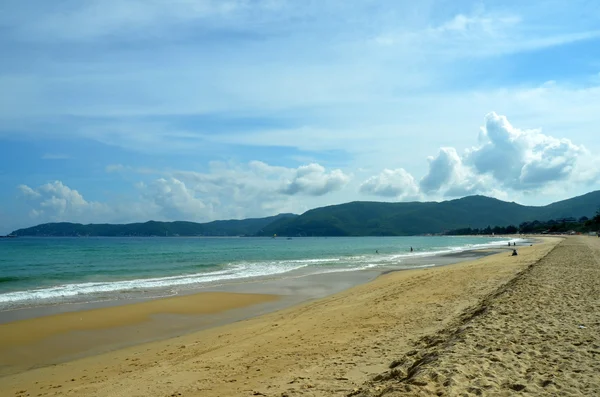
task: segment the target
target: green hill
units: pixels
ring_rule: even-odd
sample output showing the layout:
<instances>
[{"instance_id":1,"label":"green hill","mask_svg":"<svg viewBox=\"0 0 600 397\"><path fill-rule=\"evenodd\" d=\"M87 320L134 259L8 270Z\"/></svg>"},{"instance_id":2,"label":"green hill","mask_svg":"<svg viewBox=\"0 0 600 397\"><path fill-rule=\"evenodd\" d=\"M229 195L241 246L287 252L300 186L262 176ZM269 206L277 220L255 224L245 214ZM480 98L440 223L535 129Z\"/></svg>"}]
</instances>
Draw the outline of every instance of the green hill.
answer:
<instances>
[{"instance_id":1,"label":"green hill","mask_svg":"<svg viewBox=\"0 0 600 397\"><path fill-rule=\"evenodd\" d=\"M74 223L48 223L24 229L15 230L12 234L19 236L139 236L231 236L254 235L266 226L279 219L285 219L298 216L293 214L280 214L272 217L237 220L225 220L206 223L199 223L179 221L171 222L163 222L151 221L143 223L121 224L90 224L86 225Z\"/></svg>"},{"instance_id":2,"label":"green hill","mask_svg":"<svg viewBox=\"0 0 600 397\"><path fill-rule=\"evenodd\" d=\"M459 199L441 202L408 202L404 203L354 202L314 209L294 218L278 220L263 229L258 235L305 236L357 236L406 235L442 233L448 230L466 228L484 228L490 225L499 226L518 225L525 221L558 219L571 217L578 218L582 216L592 217L600 205L600 190L585 195L543 206L525 206L512 202L507 202L483 196L471 196Z\"/></svg>"},{"instance_id":3,"label":"green hill","mask_svg":"<svg viewBox=\"0 0 600 397\"><path fill-rule=\"evenodd\" d=\"M209 223L177 222L150 222L119 225L101 224L48 223L12 232L18 236L241 236L271 236L275 234L282 236L365 236L433 234L465 228L485 228L489 226L500 226L517 225L529 221L547 221L553 219L592 217L600 206L600 190L544 206L526 206L483 196L471 196L459 199L440 202L402 202L396 203L374 202L355 202L313 209L301 215L281 214L273 217L239 220L214 221Z\"/></svg>"}]
</instances>

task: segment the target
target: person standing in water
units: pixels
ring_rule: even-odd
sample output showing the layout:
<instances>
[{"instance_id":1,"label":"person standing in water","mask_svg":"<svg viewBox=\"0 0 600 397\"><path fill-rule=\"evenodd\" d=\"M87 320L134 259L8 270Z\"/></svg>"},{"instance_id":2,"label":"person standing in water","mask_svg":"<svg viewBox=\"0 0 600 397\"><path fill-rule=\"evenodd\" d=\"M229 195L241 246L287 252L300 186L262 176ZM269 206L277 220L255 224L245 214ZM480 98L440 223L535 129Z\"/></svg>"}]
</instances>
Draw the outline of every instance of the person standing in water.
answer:
<instances>
[{"instance_id":1,"label":"person standing in water","mask_svg":"<svg viewBox=\"0 0 600 397\"><path fill-rule=\"evenodd\" d=\"M410 250L410 252L413 252L413 248L411 245Z\"/></svg>"}]
</instances>

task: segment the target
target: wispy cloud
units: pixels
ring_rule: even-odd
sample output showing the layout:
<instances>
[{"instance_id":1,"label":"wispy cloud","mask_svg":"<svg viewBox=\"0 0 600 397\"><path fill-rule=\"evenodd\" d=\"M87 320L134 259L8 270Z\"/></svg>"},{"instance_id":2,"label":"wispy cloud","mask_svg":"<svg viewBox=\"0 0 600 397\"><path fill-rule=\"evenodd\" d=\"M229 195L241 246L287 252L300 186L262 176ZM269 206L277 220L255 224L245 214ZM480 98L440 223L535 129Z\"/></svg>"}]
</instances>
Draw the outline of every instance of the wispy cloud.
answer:
<instances>
[{"instance_id":1,"label":"wispy cloud","mask_svg":"<svg viewBox=\"0 0 600 397\"><path fill-rule=\"evenodd\" d=\"M411 53L415 56L426 56L435 57L441 60L453 60L463 58L472 58L497 56L542 49L587 40L600 38L600 30L572 27L568 30L562 29L550 30L544 25L537 26L525 23L519 15L473 15L473 16L458 14L451 19L437 26L413 31L385 32L375 37L372 41L375 45L394 48L399 51Z\"/></svg>"},{"instance_id":2,"label":"wispy cloud","mask_svg":"<svg viewBox=\"0 0 600 397\"><path fill-rule=\"evenodd\" d=\"M109 205L112 219L128 217L108 196L137 203L135 215L167 217L198 212L199 218L257 216L364 198L427 199L479 192L536 200L524 192L545 190L551 184L557 195L599 187L594 156L600 149L596 131L600 121L600 86L597 47L600 40L600 4L582 0L567 2L476 1L438 2L381 1L197 0L6 1L2 4L0 50L4 55L0 70L0 106L0 139L22 152L0 151L0 159L23 158L31 165L31 173L5 172L0 197L12 197L14 191L3 186L29 185L29 203L48 217L52 208L70 213L77 196L57 187L53 197L36 187L43 181L58 181L86 197L85 202ZM507 150L488 133L495 128L484 121L486 133L476 145L474 138L483 116L494 110L516 127L497 128L510 143ZM485 161L494 155L516 170L507 178ZM93 179L107 163L106 174Z\"/></svg>"},{"instance_id":3,"label":"wispy cloud","mask_svg":"<svg viewBox=\"0 0 600 397\"><path fill-rule=\"evenodd\" d=\"M13 28L20 37L44 41L55 40L85 41L109 37L125 39L129 38L138 39L146 37L159 37L163 34L168 34L166 27L176 28L177 23L186 22L202 23L209 25L218 19L224 24L233 23L239 14L253 14L258 10L268 11L276 6L276 2L272 1L251 2L247 0L177 0L173 1L157 0L148 1L132 0L93 0L82 2L69 0L61 3L60 7L50 7L42 1L39 8L28 8L29 18L25 18L26 14L19 12L23 9L19 6L7 7L9 12L14 16L21 14L23 23L17 23L18 18L4 19L4 24Z\"/></svg>"}]
</instances>

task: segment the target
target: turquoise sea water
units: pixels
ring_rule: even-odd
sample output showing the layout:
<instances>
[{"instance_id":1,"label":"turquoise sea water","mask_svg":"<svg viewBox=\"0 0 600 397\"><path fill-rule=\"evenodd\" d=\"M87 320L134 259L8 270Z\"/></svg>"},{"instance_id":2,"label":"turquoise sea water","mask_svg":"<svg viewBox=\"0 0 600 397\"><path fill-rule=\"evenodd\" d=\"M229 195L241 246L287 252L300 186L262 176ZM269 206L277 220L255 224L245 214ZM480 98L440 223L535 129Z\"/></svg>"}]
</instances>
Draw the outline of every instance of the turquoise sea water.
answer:
<instances>
[{"instance_id":1,"label":"turquoise sea water","mask_svg":"<svg viewBox=\"0 0 600 397\"><path fill-rule=\"evenodd\" d=\"M0 310L32 305L93 301L111 299L155 291L161 291L173 294L186 289L230 282L238 282L261 277L288 277L306 274L325 273L394 267L411 267L411 259L493 245L505 245L507 240L489 237L340 237L336 238L67 238L20 238L0 240ZM416 250L410 253L411 245Z\"/></svg>"}]
</instances>

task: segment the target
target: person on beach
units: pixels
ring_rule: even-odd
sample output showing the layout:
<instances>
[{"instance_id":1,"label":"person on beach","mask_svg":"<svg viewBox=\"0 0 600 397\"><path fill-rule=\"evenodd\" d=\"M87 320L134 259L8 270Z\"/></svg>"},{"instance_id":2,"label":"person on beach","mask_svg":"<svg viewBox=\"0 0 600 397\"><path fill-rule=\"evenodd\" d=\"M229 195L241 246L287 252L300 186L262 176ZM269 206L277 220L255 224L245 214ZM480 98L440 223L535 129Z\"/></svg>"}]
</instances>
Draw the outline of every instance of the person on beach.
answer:
<instances>
[{"instance_id":1,"label":"person on beach","mask_svg":"<svg viewBox=\"0 0 600 397\"><path fill-rule=\"evenodd\" d=\"M410 252L413 252L413 248L411 245L410 250Z\"/></svg>"},{"instance_id":2,"label":"person on beach","mask_svg":"<svg viewBox=\"0 0 600 397\"><path fill-rule=\"evenodd\" d=\"M516 249L513 249L512 256L517 256L518 254Z\"/></svg>"}]
</instances>

